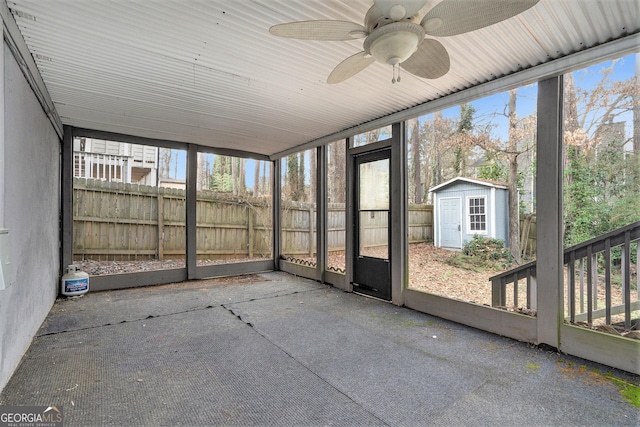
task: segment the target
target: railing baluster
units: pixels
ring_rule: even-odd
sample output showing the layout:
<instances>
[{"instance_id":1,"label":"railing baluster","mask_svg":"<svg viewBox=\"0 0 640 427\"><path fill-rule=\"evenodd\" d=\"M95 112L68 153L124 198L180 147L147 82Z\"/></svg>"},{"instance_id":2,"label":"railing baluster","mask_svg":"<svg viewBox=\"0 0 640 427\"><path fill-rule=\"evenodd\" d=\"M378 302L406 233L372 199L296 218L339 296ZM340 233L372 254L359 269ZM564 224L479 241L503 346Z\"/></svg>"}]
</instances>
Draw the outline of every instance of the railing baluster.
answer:
<instances>
[{"instance_id":1,"label":"railing baluster","mask_svg":"<svg viewBox=\"0 0 640 427\"><path fill-rule=\"evenodd\" d=\"M636 243L636 294L636 298L639 302L640 300L640 241L639 239Z\"/></svg>"},{"instance_id":2,"label":"railing baluster","mask_svg":"<svg viewBox=\"0 0 640 427\"><path fill-rule=\"evenodd\" d=\"M537 282L536 269L535 265L529 268L530 291L530 300L531 309L537 311Z\"/></svg>"},{"instance_id":3,"label":"railing baluster","mask_svg":"<svg viewBox=\"0 0 640 427\"><path fill-rule=\"evenodd\" d=\"M593 288L592 284L593 280L593 270L594 266L592 250L592 246L591 245L587 247L587 322L590 326L592 324L593 308Z\"/></svg>"},{"instance_id":4,"label":"railing baluster","mask_svg":"<svg viewBox=\"0 0 640 427\"><path fill-rule=\"evenodd\" d=\"M570 260L568 266L568 287L567 291L568 294L569 310L571 324L575 322L575 252L572 251L570 254Z\"/></svg>"},{"instance_id":5,"label":"railing baluster","mask_svg":"<svg viewBox=\"0 0 640 427\"><path fill-rule=\"evenodd\" d=\"M85 155L85 173L84 178L92 178L93 176L93 167L92 156L90 155Z\"/></svg>"},{"instance_id":6,"label":"railing baluster","mask_svg":"<svg viewBox=\"0 0 640 427\"><path fill-rule=\"evenodd\" d=\"M599 256L597 252L592 254L593 259L592 264L592 309L597 311L598 307L598 297L597 299L598 291L598 258Z\"/></svg>"},{"instance_id":7,"label":"railing baluster","mask_svg":"<svg viewBox=\"0 0 640 427\"><path fill-rule=\"evenodd\" d=\"M584 258L580 258L579 263L579 276L580 280L579 287L579 295L580 313L584 313Z\"/></svg>"},{"instance_id":8,"label":"railing baluster","mask_svg":"<svg viewBox=\"0 0 640 427\"><path fill-rule=\"evenodd\" d=\"M611 325L611 307L612 303L611 298L611 244L610 239L605 239L605 250L604 252L605 260L605 320L607 325Z\"/></svg>"},{"instance_id":9,"label":"railing baluster","mask_svg":"<svg viewBox=\"0 0 640 427\"><path fill-rule=\"evenodd\" d=\"M605 324L611 325L614 317L624 314L624 325L627 330L633 326L631 316L640 301L640 292L633 294L633 285L640 289L640 274L634 279L632 274L634 269L640 271L640 257L633 262L632 257L632 249L640 251L640 221L564 250L564 268L566 268L566 298L568 303L564 304L565 316L571 323L587 321L588 325L593 325L594 320L604 320ZM522 305L536 311L536 280L535 273L536 265L535 261L492 277L492 306L506 307L507 301L507 285L513 284L513 307L518 308L520 299L519 280L526 279L526 301ZM617 282L617 256L614 267L612 257L619 246L621 250L621 302L618 296L618 284L614 285L614 273ZM599 285L603 286L603 300L599 292ZM598 270L602 265L604 272ZM599 281L601 274L603 281Z\"/></svg>"},{"instance_id":10,"label":"railing baluster","mask_svg":"<svg viewBox=\"0 0 640 427\"><path fill-rule=\"evenodd\" d=\"M625 312L625 329L631 329L631 309L630 286L630 231L626 231L625 236L624 243L622 247L622 287L622 295Z\"/></svg>"},{"instance_id":11,"label":"railing baluster","mask_svg":"<svg viewBox=\"0 0 640 427\"><path fill-rule=\"evenodd\" d=\"M532 284L531 277L532 273L531 268L527 268L526 273L526 308L531 310L532 306Z\"/></svg>"}]
</instances>

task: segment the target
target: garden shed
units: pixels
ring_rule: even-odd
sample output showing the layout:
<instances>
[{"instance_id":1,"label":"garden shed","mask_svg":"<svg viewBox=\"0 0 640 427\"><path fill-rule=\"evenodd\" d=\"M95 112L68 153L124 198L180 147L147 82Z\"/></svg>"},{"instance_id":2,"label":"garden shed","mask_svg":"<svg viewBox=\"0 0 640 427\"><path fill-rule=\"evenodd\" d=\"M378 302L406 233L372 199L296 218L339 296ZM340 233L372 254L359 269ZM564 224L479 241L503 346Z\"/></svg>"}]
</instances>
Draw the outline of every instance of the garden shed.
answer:
<instances>
[{"instance_id":1,"label":"garden shed","mask_svg":"<svg viewBox=\"0 0 640 427\"><path fill-rule=\"evenodd\" d=\"M462 249L463 245L477 235L499 239L508 244L509 220L507 184L473 178L457 177L430 189L433 195L434 213L434 242L435 246L451 249Z\"/></svg>"}]
</instances>

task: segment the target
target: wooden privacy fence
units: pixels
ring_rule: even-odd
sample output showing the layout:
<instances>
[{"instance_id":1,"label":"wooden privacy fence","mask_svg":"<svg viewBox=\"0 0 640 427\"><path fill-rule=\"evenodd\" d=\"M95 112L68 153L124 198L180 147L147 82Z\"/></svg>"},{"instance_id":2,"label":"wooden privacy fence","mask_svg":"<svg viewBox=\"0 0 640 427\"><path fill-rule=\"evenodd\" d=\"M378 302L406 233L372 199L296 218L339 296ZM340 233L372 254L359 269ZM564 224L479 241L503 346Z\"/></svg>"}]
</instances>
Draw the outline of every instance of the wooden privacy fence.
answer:
<instances>
[{"instance_id":1,"label":"wooden privacy fence","mask_svg":"<svg viewBox=\"0 0 640 427\"><path fill-rule=\"evenodd\" d=\"M174 258L185 258L185 235L186 203L185 190L75 178L73 207L74 225L74 259L115 260L140 260ZM198 259L239 259L271 256L271 203L263 199L241 198L202 191L197 193L196 246ZM316 240L315 206L307 203L286 202L282 207L282 246L284 254L294 256L314 256ZM428 242L433 239L433 210L431 205L409 205L409 243ZM330 252L343 251L345 247L346 218L343 204L330 204L328 211L328 246ZM368 226L368 247L383 244L375 239L388 224L374 223Z\"/></svg>"},{"instance_id":2,"label":"wooden privacy fence","mask_svg":"<svg viewBox=\"0 0 640 427\"><path fill-rule=\"evenodd\" d=\"M75 178L73 207L74 225L73 259L116 260L140 260L174 258L184 258L186 237L186 203L185 190ZM198 259L233 259L271 256L271 206L264 199L232 198L210 192L197 192L196 238Z\"/></svg>"},{"instance_id":3,"label":"wooden privacy fence","mask_svg":"<svg viewBox=\"0 0 640 427\"><path fill-rule=\"evenodd\" d=\"M307 203L288 202L283 204L282 227L282 251L284 255L296 257L315 256L316 240L315 207ZM429 205L409 205L408 212L408 231L409 243L433 242L433 207ZM339 252L345 250L346 220L344 203L330 203L328 207L328 252ZM368 215L362 218L363 234L363 244L367 247L383 246L387 244L388 228L387 217L383 215L376 215L371 217Z\"/></svg>"},{"instance_id":4,"label":"wooden privacy fence","mask_svg":"<svg viewBox=\"0 0 640 427\"><path fill-rule=\"evenodd\" d=\"M524 258L535 258L537 249L537 236L536 213L524 214L520 216L520 237L521 253Z\"/></svg>"}]
</instances>

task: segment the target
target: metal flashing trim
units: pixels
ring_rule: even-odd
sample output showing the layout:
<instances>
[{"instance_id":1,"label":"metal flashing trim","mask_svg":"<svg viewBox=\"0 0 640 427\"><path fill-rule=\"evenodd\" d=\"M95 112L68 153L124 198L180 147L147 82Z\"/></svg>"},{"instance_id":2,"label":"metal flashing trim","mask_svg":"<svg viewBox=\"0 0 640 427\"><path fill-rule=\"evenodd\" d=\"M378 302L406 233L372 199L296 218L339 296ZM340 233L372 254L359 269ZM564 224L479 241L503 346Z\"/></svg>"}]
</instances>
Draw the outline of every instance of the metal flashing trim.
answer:
<instances>
[{"instance_id":1,"label":"metal flashing trim","mask_svg":"<svg viewBox=\"0 0 640 427\"><path fill-rule=\"evenodd\" d=\"M130 273L118 274L99 276L90 276L90 287L89 292L131 288L152 285L158 285L183 282L187 280L187 273L185 267L180 269L160 270L148 272Z\"/></svg>"},{"instance_id":2,"label":"metal flashing trim","mask_svg":"<svg viewBox=\"0 0 640 427\"><path fill-rule=\"evenodd\" d=\"M261 260L241 262L207 266L196 267L195 279L200 279L231 276L260 273L274 270L274 262L271 258L265 260Z\"/></svg>"},{"instance_id":3,"label":"metal flashing trim","mask_svg":"<svg viewBox=\"0 0 640 427\"><path fill-rule=\"evenodd\" d=\"M280 271L309 279L318 281L317 276L316 278L317 268L315 267L304 266L284 260L280 260Z\"/></svg>"}]
</instances>

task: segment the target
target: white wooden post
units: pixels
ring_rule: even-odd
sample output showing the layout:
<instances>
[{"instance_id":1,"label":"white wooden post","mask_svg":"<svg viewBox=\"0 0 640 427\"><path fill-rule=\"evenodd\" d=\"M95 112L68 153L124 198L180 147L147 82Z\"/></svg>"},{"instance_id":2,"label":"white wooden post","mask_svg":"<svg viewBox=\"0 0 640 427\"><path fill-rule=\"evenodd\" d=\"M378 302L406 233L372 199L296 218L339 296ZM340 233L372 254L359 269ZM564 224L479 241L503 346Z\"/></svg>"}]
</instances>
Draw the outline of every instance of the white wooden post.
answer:
<instances>
[{"instance_id":1,"label":"white wooden post","mask_svg":"<svg viewBox=\"0 0 640 427\"><path fill-rule=\"evenodd\" d=\"M537 200L537 239L538 243L537 258L537 324L538 342L558 348L560 344L560 326L563 321L563 247L562 240L563 228L562 205L563 189L562 88L562 75L539 81L538 86L537 172L536 176Z\"/></svg>"}]
</instances>

